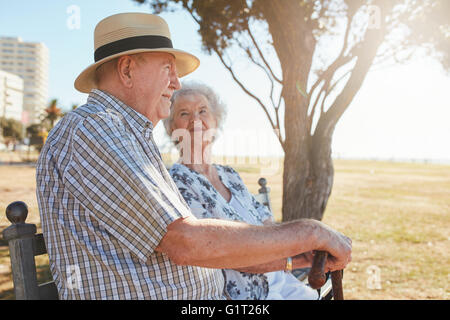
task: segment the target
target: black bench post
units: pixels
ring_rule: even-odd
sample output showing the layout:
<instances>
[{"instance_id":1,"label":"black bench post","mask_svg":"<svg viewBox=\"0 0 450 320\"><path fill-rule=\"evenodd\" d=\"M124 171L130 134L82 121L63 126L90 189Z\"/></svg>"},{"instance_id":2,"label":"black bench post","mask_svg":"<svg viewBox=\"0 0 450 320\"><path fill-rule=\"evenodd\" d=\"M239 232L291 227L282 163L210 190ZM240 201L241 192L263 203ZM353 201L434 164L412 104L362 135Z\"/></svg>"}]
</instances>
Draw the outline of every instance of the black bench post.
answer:
<instances>
[{"instance_id":1,"label":"black bench post","mask_svg":"<svg viewBox=\"0 0 450 320\"><path fill-rule=\"evenodd\" d=\"M258 196L257 200L259 201L266 206L272 213L272 210L269 193L270 193L270 188L267 187L267 181L265 178L261 177L258 181L259 186L262 188L258 189Z\"/></svg>"},{"instance_id":2,"label":"black bench post","mask_svg":"<svg viewBox=\"0 0 450 320\"><path fill-rule=\"evenodd\" d=\"M34 239L36 232L36 225L24 223L28 214L28 209L25 203L20 201L12 202L6 210L7 219L13 224L3 231L3 236L4 240L8 241L11 261L15 295L17 300L34 300L39 299L39 290L37 280L36 269L34 255Z\"/></svg>"}]
</instances>

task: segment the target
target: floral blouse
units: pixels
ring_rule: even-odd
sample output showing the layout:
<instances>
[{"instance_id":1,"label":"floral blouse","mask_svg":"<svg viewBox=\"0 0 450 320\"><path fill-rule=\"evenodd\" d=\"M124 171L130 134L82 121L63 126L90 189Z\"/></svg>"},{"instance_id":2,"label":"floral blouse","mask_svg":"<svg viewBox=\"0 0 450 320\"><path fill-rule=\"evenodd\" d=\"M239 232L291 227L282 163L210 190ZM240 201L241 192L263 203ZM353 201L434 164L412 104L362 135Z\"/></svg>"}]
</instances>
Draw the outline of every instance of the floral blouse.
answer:
<instances>
[{"instance_id":1,"label":"floral blouse","mask_svg":"<svg viewBox=\"0 0 450 320\"><path fill-rule=\"evenodd\" d=\"M228 166L214 165L217 170L220 180L229 190L234 198L241 203L244 207L248 209L253 221L246 221L221 195L213 186L206 177L187 167L181 164L175 163L170 170L170 173L185 200L190 207L193 214L198 218L211 218L241 221L258 225L262 225L265 220L269 219L273 222L273 215L265 206L257 201L254 196L250 193L237 172L232 168ZM240 272L235 270L226 269L223 270L226 281L226 291L231 298L235 300L264 300L267 296L269 288L266 274L256 274Z\"/></svg>"}]
</instances>

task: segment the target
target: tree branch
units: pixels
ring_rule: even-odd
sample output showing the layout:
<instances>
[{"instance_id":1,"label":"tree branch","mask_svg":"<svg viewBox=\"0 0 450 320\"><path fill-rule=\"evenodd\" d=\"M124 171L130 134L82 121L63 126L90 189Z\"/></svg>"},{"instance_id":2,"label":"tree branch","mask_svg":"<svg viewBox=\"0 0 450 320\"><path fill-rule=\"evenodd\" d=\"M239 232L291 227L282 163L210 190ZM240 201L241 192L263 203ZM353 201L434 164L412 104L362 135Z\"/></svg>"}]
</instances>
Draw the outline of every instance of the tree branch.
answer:
<instances>
[{"instance_id":1,"label":"tree branch","mask_svg":"<svg viewBox=\"0 0 450 320\"><path fill-rule=\"evenodd\" d=\"M315 111L315 109L317 104L322 94L323 93L325 92L324 87L322 87L317 96L314 103L311 111L309 115L308 116L308 131L311 135L312 123L314 117Z\"/></svg>"},{"instance_id":2,"label":"tree branch","mask_svg":"<svg viewBox=\"0 0 450 320\"><path fill-rule=\"evenodd\" d=\"M337 70L341 67L346 64L352 60L352 55L345 55L346 51L348 48L348 42L351 29L351 25L354 17L357 11L356 7L349 7L349 14L347 18L347 23L345 32L344 37L344 41L340 52L338 56L332 64L330 64L328 68L324 71L322 73L318 78L309 91L308 96L311 96L314 91L320 84L323 80L327 81L328 79L328 84Z\"/></svg>"},{"instance_id":3,"label":"tree branch","mask_svg":"<svg viewBox=\"0 0 450 320\"><path fill-rule=\"evenodd\" d=\"M244 47L239 40L238 42L237 40L238 45L247 55L251 62L263 70L271 84L270 97L272 104L273 108L276 109L277 107L275 104L273 97L274 87L274 80L271 76L267 68L262 65L257 61L255 59L252 54L250 49L248 47Z\"/></svg>"},{"instance_id":4,"label":"tree branch","mask_svg":"<svg viewBox=\"0 0 450 320\"><path fill-rule=\"evenodd\" d=\"M247 89L239 79L238 79L233 70L232 67L227 64L220 53L215 47L214 50L225 67L230 73L235 82L239 85L244 92L251 97L256 101L257 101L264 111L272 127L276 133L278 139L280 143L284 150L284 142L279 131L275 130L280 128L276 126L275 125L264 103L255 95Z\"/></svg>"},{"instance_id":5,"label":"tree branch","mask_svg":"<svg viewBox=\"0 0 450 320\"><path fill-rule=\"evenodd\" d=\"M201 23L195 16L194 13L194 9L187 4L185 6L186 9L190 14L196 23L197 23L200 27Z\"/></svg>"},{"instance_id":6,"label":"tree branch","mask_svg":"<svg viewBox=\"0 0 450 320\"><path fill-rule=\"evenodd\" d=\"M282 85L283 83L283 81L276 76L264 56L250 29L248 24L247 23L246 29L249 35L251 40L257 51L261 59L267 68L267 69L270 73L273 79Z\"/></svg>"},{"instance_id":7,"label":"tree branch","mask_svg":"<svg viewBox=\"0 0 450 320\"><path fill-rule=\"evenodd\" d=\"M349 71L351 75L346 85L330 107L320 119L314 134L318 133L322 136L331 137L331 136L338 121L350 104L354 97L361 87L368 72L376 56L378 49L384 38L385 34L384 27L379 30L366 30L365 39L360 45L358 52L362 53L359 55L354 68ZM346 73L335 83L333 87L347 75Z\"/></svg>"}]
</instances>

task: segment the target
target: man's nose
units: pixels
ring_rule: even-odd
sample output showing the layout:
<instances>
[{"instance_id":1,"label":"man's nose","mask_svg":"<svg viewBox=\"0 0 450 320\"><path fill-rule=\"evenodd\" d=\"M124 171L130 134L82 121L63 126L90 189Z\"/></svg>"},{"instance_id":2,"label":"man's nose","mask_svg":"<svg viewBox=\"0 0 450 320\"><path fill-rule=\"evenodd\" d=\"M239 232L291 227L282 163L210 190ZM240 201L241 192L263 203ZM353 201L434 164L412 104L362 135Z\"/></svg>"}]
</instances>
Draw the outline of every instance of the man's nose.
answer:
<instances>
[{"instance_id":1,"label":"man's nose","mask_svg":"<svg viewBox=\"0 0 450 320\"><path fill-rule=\"evenodd\" d=\"M176 76L175 75L173 83L174 89L174 90L178 90L181 89L181 84L178 77Z\"/></svg>"}]
</instances>

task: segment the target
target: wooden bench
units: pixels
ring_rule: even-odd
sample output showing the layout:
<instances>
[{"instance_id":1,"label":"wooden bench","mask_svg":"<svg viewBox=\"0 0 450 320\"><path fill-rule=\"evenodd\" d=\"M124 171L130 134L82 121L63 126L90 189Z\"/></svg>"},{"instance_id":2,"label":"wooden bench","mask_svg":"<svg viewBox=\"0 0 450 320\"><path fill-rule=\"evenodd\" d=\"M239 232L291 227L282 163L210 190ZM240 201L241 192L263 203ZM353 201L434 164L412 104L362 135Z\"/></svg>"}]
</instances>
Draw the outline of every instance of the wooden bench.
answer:
<instances>
[{"instance_id":1,"label":"wooden bench","mask_svg":"<svg viewBox=\"0 0 450 320\"><path fill-rule=\"evenodd\" d=\"M6 210L6 216L12 224L3 231L3 239L8 242L11 261L11 266L16 300L58 300L58 294L55 283L52 281L38 285L35 260L35 256L47 254L47 251L42 233L36 234L37 229L35 224L29 224L25 222L28 214L28 209L26 203L17 201L10 204ZM265 205L272 211L270 200L270 188L267 187L267 182L265 178L259 178L258 183L261 187L255 197L260 203ZM328 279L324 286L319 290L320 299L328 300L332 298L332 290L331 279ZM307 284L307 279L309 268L293 270L293 274L301 281Z\"/></svg>"},{"instance_id":2,"label":"wooden bench","mask_svg":"<svg viewBox=\"0 0 450 320\"><path fill-rule=\"evenodd\" d=\"M38 284L35 260L35 256L46 254L47 252L43 236L42 234L36 234L36 225L25 223L28 213L27 205L24 202L18 201L10 204L6 210L6 217L13 224L3 231L3 239L8 241L11 262L11 266L16 300L58 300L58 294L55 283L53 281L42 284Z\"/></svg>"}]
</instances>

